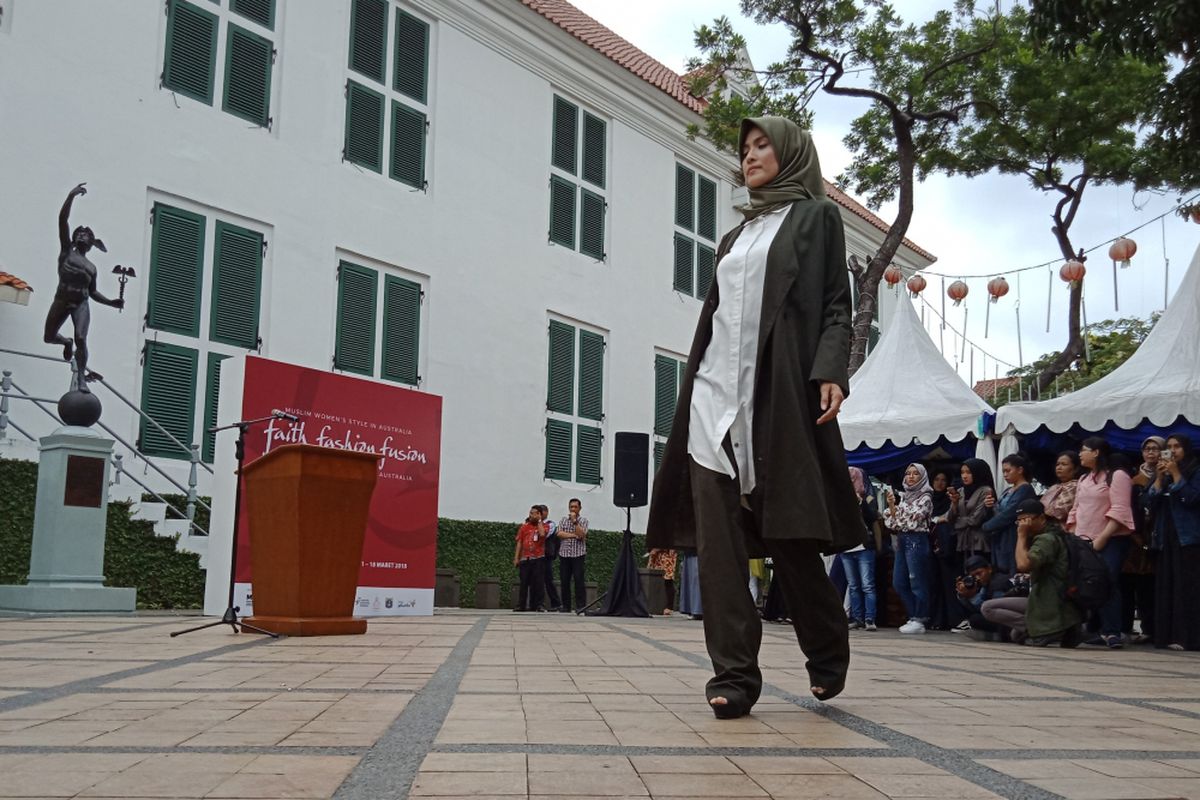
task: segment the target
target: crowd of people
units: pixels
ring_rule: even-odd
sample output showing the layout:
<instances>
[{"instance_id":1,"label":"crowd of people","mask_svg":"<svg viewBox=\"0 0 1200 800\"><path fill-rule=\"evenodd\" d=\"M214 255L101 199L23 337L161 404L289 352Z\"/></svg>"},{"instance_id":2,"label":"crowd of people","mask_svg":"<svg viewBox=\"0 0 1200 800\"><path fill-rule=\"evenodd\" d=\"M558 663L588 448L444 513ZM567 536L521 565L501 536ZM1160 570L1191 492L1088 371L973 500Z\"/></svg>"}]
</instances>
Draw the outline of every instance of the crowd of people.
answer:
<instances>
[{"instance_id":1,"label":"crowd of people","mask_svg":"<svg viewBox=\"0 0 1200 800\"><path fill-rule=\"evenodd\" d=\"M830 572L835 584L846 586L851 629L875 630L879 601L874 560L879 553L893 553L891 581L908 615L900 633L918 634L930 629L959 631L972 638L1069 647L1084 643L1116 649L1135 642L1176 650L1200 650L1200 595L1193 590L1200 582L1200 463L1186 434L1146 438L1137 467L1098 436L1085 439L1078 451L1060 452L1054 465L1056 483L1043 490L1027 457L1019 453L1003 458L999 487L985 461L970 458L956 470L937 469L931 476L921 463L907 466L900 487L874 483L855 467L850 474L861 503L864 526L869 532L879 521L879 536L868 535L862 546L839 555ZM1102 560L1111 589L1105 601L1089 609L1070 596L1073 564L1069 536L1085 541Z\"/></svg>"}]
</instances>

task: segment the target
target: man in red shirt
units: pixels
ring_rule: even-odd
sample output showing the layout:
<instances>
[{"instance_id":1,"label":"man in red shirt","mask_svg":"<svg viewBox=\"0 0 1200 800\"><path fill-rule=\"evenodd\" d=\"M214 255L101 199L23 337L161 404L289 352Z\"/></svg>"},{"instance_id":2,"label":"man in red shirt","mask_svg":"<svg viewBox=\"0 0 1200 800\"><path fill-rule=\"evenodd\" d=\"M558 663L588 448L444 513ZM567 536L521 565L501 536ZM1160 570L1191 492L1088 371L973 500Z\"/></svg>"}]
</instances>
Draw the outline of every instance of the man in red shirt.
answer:
<instances>
[{"instance_id":1,"label":"man in red shirt","mask_svg":"<svg viewBox=\"0 0 1200 800\"><path fill-rule=\"evenodd\" d=\"M520 612L533 611L541 609L543 590L543 559L545 552L546 530L539 507L532 506L526 521L518 529L515 538L514 566L518 567L520 580L517 604L513 611Z\"/></svg>"}]
</instances>

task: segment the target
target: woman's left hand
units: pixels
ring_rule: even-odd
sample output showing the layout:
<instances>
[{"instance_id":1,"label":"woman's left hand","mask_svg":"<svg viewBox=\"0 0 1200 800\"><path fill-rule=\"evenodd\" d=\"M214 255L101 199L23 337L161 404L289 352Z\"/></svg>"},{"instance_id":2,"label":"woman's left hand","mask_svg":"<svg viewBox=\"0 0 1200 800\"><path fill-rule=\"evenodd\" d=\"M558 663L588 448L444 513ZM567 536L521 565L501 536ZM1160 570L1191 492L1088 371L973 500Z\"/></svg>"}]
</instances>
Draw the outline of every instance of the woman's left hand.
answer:
<instances>
[{"instance_id":1,"label":"woman's left hand","mask_svg":"<svg viewBox=\"0 0 1200 800\"><path fill-rule=\"evenodd\" d=\"M820 408L824 412L815 422L819 425L834 419L837 415L844 400L844 395L840 387L836 383L823 381L820 385Z\"/></svg>"}]
</instances>

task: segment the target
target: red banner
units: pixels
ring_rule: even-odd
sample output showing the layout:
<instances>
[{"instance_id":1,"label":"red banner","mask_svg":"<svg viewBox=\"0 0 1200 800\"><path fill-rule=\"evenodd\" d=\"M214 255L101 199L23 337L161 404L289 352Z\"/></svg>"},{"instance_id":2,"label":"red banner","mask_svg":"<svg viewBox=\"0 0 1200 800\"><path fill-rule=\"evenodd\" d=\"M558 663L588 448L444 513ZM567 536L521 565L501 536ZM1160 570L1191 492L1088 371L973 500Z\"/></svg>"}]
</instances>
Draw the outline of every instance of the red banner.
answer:
<instances>
[{"instance_id":1,"label":"red banner","mask_svg":"<svg viewBox=\"0 0 1200 800\"><path fill-rule=\"evenodd\" d=\"M248 464L274 447L299 443L378 454L380 476L372 500L365 537L355 614L359 615L432 614L436 551L441 414L441 397L396 386L250 356L246 358L241 419L258 419L279 410L300 418L297 422L276 418L252 427L246 435L245 460ZM244 518L237 526L237 592L245 613L249 615L250 543Z\"/></svg>"}]
</instances>

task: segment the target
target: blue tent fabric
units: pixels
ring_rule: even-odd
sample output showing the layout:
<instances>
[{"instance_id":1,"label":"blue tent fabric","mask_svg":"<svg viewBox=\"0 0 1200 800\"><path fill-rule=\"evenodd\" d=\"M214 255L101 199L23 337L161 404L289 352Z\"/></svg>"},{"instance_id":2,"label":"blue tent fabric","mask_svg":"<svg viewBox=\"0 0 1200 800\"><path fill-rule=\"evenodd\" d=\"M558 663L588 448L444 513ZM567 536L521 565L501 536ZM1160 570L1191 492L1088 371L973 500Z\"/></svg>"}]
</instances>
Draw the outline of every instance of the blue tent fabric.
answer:
<instances>
[{"instance_id":1,"label":"blue tent fabric","mask_svg":"<svg viewBox=\"0 0 1200 800\"><path fill-rule=\"evenodd\" d=\"M889 440L883 447L873 448L863 445L846 453L849 465L861 468L870 475L887 473L904 467L910 463L923 461L937 449L944 451L953 459L965 460L975 456L976 439L969 436L957 442L949 442L943 436L934 444L922 444L910 443L904 446L897 446Z\"/></svg>"},{"instance_id":2,"label":"blue tent fabric","mask_svg":"<svg viewBox=\"0 0 1200 800\"><path fill-rule=\"evenodd\" d=\"M1077 449L1082 440L1091 436L1100 436L1107 440L1114 451L1126 452L1132 455L1139 455L1142 442L1148 437L1155 435L1165 437L1176 432L1191 436L1193 442L1200 443L1200 427L1189 422L1181 416L1171 426L1157 426L1143 419L1139 425L1131 429L1124 429L1111 422L1098 431L1086 431L1078 423L1063 433L1054 433L1044 426L1029 434L1017 434L1026 451L1057 452L1069 449Z\"/></svg>"}]
</instances>

